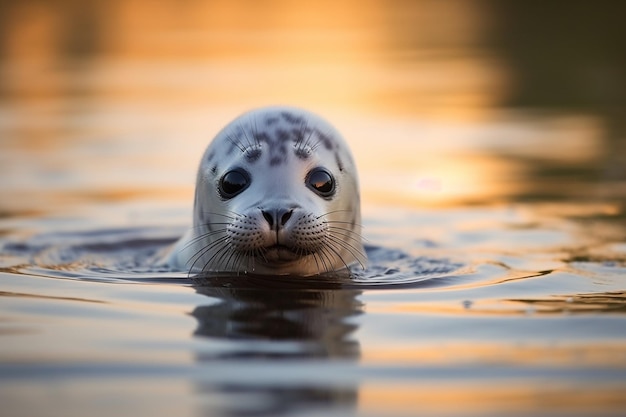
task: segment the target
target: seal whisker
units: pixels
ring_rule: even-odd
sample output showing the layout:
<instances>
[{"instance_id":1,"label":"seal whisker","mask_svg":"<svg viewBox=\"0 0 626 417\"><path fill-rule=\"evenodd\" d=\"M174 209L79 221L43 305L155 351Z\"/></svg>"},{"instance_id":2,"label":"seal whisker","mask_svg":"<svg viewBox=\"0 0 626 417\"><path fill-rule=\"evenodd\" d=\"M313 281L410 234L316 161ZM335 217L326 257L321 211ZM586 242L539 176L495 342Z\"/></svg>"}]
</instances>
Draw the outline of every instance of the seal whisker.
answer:
<instances>
[{"instance_id":1,"label":"seal whisker","mask_svg":"<svg viewBox=\"0 0 626 417\"><path fill-rule=\"evenodd\" d=\"M269 262L265 255L266 255L267 250L264 248L259 248L257 251L257 252L261 258L262 258L265 263L267 263Z\"/></svg>"},{"instance_id":2,"label":"seal whisker","mask_svg":"<svg viewBox=\"0 0 626 417\"><path fill-rule=\"evenodd\" d=\"M209 231L213 231L215 230L210 230L210 227L215 226L226 226L232 223L230 222L209 222L205 223L199 224L198 225L190 227L189 230L193 231L195 233L199 231L205 230L209 229Z\"/></svg>"},{"instance_id":3,"label":"seal whisker","mask_svg":"<svg viewBox=\"0 0 626 417\"><path fill-rule=\"evenodd\" d=\"M357 244L361 246L363 242L368 242L369 240L360 233L356 231L347 228L343 228L335 226L327 226L329 233L334 233L345 237L352 240Z\"/></svg>"},{"instance_id":4,"label":"seal whisker","mask_svg":"<svg viewBox=\"0 0 626 417\"><path fill-rule=\"evenodd\" d=\"M230 222L208 222L206 223L198 224L198 225L190 227L190 230L206 229L212 226L219 225L228 225L232 223Z\"/></svg>"},{"instance_id":5,"label":"seal whisker","mask_svg":"<svg viewBox=\"0 0 626 417\"><path fill-rule=\"evenodd\" d=\"M363 237L358 233L348 229L336 227L330 226L332 227L328 227L329 231L334 234L340 235L352 240L360 244L363 240Z\"/></svg>"},{"instance_id":6,"label":"seal whisker","mask_svg":"<svg viewBox=\"0 0 626 417\"><path fill-rule=\"evenodd\" d=\"M232 257L233 256L233 252L228 246L224 246L223 251L221 251L221 255L216 259L214 264L215 266L213 269L218 272L224 271L228 271L228 267L227 266L228 262Z\"/></svg>"},{"instance_id":7,"label":"seal whisker","mask_svg":"<svg viewBox=\"0 0 626 417\"><path fill-rule=\"evenodd\" d=\"M304 136L306 132L306 120L302 120L302 121L299 126L298 133L294 146L295 149L301 151L304 149L303 144Z\"/></svg>"},{"instance_id":8,"label":"seal whisker","mask_svg":"<svg viewBox=\"0 0 626 417\"><path fill-rule=\"evenodd\" d=\"M181 251L186 249L195 243L207 237L213 236L217 234L224 233L226 233L227 229L225 227L224 229L220 229L200 234L192 238L180 249Z\"/></svg>"},{"instance_id":9,"label":"seal whisker","mask_svg":"<svg viewBox=\"0 0 626 417\"><path fill-rule=\"evenodd\" d=\"M358 223L354 223L347 221L329 220L325 220L325 222L329 224L333 223L342 224L347 224L352 226L356 226L362 228L364 227L362 225Z\"/></svg>"},{"instance_id":10,"label":"seal whisker","mask_svg":"<svg viewBox=\"0 0 626 417\"><path fill-rule=\"evenodd\" d=\"M231 254L228 259L226 265L225 269L228 270L237 272L236 273L238 277L241 271L239 267L241 259L242 253L240 252L235 251L231 251ZM230 268L229 269L229 265L232 261L232 267Z\"/></svg>"},{"instance_id":11,"label":"seal whisker","mask_svg":"<svg viewBox=\"0 0 626 417\"><path fill-rule=\"evenodd\" d=\"M331 268L328 266L333 264L331 254L328 253L328 246L324 246L319 252L320 254L320 259L323 261L325 273L331 272ZM326 261L328 261L328 265L327 263Z\"/></svg>"},{"instance_id":12,"label":"seal whisker","mask_svg":"<svg viewBox=\"0 0 626 417\"><path fill-rule=\"evenodd\" d=\"M245 148L249 149L254 148L257 143L256 139L255 138L256 135L253 135L253 139L251 140L247 133L245 128L241 127L241 130L243 134L246 139L247 143L247 147Z\"/></svg>"},{"instance_id":13,"label":"seal whisker","mask_svg":"<svg viewBox=\"0 0 626 417\"><path fill-rule=\"evenodd\" d=\"M342 265L346 265L342 258L338 255L338 253L333 246L332 242L328 242L327 246L325 246L324 250L328 255L331 265L334 264L333 259L337 260L338 259L341 263ZM335 267L327 270L327 274L333 271L333 270L344 269Z\"/></svg>"},{"instance_id":14,"label":"seal whisker","mask_svg":"<svg viewBox=\"0 0 626 417\"><path fill-rule=\"evenodd\" d=\"M333 240L328 246L329 249L333 252L335 257L341 261L345 267L345 268L349 270L349 266L341 255L337 245ZM331 239L332 240L332 236Z\"/></svg>"},{"instance_id":15,"label":"seal whisker","mask_svg":"<svg viewBox=\"0 0 626 417\"><path fill-rule=\"evenodd\" d=\"M303 147L307 147L312 150L310 151L315 151L315 146L314 148L312 141L311 143L311 139L315 131L312 127L309 132L307 136L307 129L309 129L308 123L305 119L304 121L304 125L305 124L302 137L303 137Z\"/></svg>"},{"instance_id":16,"label":"seal whisker","mask_svg":"<svg viewBox=\"0 0 626 417\"><path fill-rule=\"evenodd\" d=\"M310 146L309 141L313 133L313 129L309 129L308 123L306 119L303 119L301 125L300 123L299 137L295 146L299 152L304 152L308 155L312 151L312 147ZM307 130L310 130L310 132L307 137Z\"/></svg>"},{"instance_id":17,"label":"seal whisker","mask_svg":"<svg viewBox=\"0 0 626 417\"><path fill-rule=\"evenodd\" d=\"M197 243L207 238L213 237L213 236L221 234L227 234L227 228L221 228L223 229L210 230L204 233L198 233L194 231L191 237L177 250L178 253L182 253L187 249ZM200 251L206 247L201 247L196 253L196 254Z\"/></svg>"},{"instance_id":18,"label":"seal whisker","mask_svg":"<svg viewBox=\"0 0 626 417\"><path fill-rule=\"evenodd\" d=\"M209 223L211 224L200 225L189 228L192 237L189 238L189 241L198 241L199 238L212 236L219 233L227 231L227 227L225 227L218 229L212 229L209 227L215 225L224 226L228 226L231 223ZM182 248L185 248L189 245L186 245Z\"/></svg>"},{"instance_id":19,"label":"seal whisker","mask_svg":"<svg viewBox=\"0 0 626 417\"><path fill-rule=\"evenodd\" d=\"M331 235L328 240L331 240L333 244L342 248L349 252L356 261L361 265L362 269L366 269L364 263L361 259L366 259L366 255L357 248L341 239L336 238L336 237Z\"/></svg>"},{"instance_id":20,"label":"seal whisker","mask_svg":"<svg viewBox=\"0 0 626 417\"><path fill-rule=\"evenodd\" d=\"M211 242L207 245L203 246L191 256L189 258L187 264L192 260L195 258L197 259L202 257L209 250L210 250L224 242L224 241L228 239L227 235L221 237L216 240Z\"/></svg>"},{"instance_id":21,"label":"seal whisker","mask_svg":"<svg viewBox=\"0 0 626 417\"><path fill-rule=\"evenodd\" d=\"M230 248L227 241L221 243L226 243L217 249L213 255L206 261L202 269L202 272L206 272L208 267L210 272L211 270L215 271L219 271L219 267L222 260L224 256L228 255ZM215 264L215 268L211 267Z\"/></svg>"},{"instance_id":22,"label":"seal whisker","mask_svg":"<svg viewBox=\"0 0 626 417\"><path fill-rule=\"evenodd\" d=\"M246 272L251 272L254 270L255 262L255 261L252 249L251 251L250 249L246 254L246 258L245 256L246 262Z\"/></svg>"},{"instance_id":23,"label":"seal whisker","mask_svg":"<svg viewBox=\"0 0 626 417\"><path fill-rule=\"evenodd\" d=\"M210 211L200 210L201 213L211 215L220 216L225 217L232 220L232 219L236 218L234 216L225 214L224 213L214 212ZM227 211L227 212L237 215L237 213L232 211Z\"/></svg>"},{"instance_id":24,"label":"seal whisker","mask_svg":"<svg viewBox=\"0 0 626 417\"><path fill-rule=\"evenodd\" d=\"M261 146L261 144L259 138L259 131L257 122L257 118L255 115L251 115L251 117L253 121L254 134L253 135L254 141L255 139L256 146Z\"/></svg>"},{"instance_id":25,"label":"seal whisker","mask_svg":"<svg viewBox=\"0 0 626 417\"><path fill-rule=\"evenodd\" d=\"M254 264L255 262L254 251L251 249L246 252L246 257L245 255L246 261L246 271L254 271Z\"/></svg>"},{"instance_id":26,"label":"seal whisker","mask_svg":"<svg viewBox=\"0 0 626 417\"><path fill-rule=\"evenodd\" d=\"M336 236L331 234L328 238L332 239L337 242L344 248L350 252L355 258L359 258L360 257L364 259L366 258L365 253L358 247L349 242L344 239L339 238Z\"/></svg>"},{"instance_id":27,"label":"seal whisker","mask_svg":"<svg viewBox=\"0 0 626 417\"><path fill-rule=\"evenodd\" d=\"M350 210L333 210L335 211L328 212L319 216L320 217L317 218L322 219L326 222L331 223L348 224L351 226L356 226L361 228L365 227L361 223L356 221L356 220L357 219L348 221L349 220L331 219L326 219L325 217L331 214L341 213L341 212L350 214L354 213ZM359 219L360 221L360 217L358 217Z\"/></svg>"},{"instance_id":28,"label":"seal whisker","mask_svg":"<svg viewBox=\"0 0 626 417\"><path fill-rule=\"evenodd\" d=\"M229 133L226 133L226 138L236 147L243 153L245 152L245 148L237 139L232 137ZM243 130L244 132L246 131L244 130Z\"/></svg>"},{"instance_id":29,"label":"seal whisker","mask_svg":"<svg viewBox=\"0 0 626 417\"><path fill-rule=\"evenodd\" d=\"M193 260L192 264L189 268L189 273L190 275L193 271L197 262L207 253L214 248L217 247L228 241L228 236L224 236L204 247L203 247L187 260L187 264ZM204 266L200 271L204 271ZM206 267L206 262L205 265Z\"/></svg>"},{"instance_id":30,"label":"seal whisker","mask_svg":"<svg viewBox=\"0 0 626 417\"><path fill-rule=\"evenodd\" d=\"M235 267L237 268L238 272L243 272L244 274L248 273L249 267L251 260L250 258L249 251L245 251L247 252L241 252L238 256L237 263Z\"/></svg>"},{"instance_id":31,"label":"seal whisker","mask_svg":"<svg viewBox=\"0 0 626 417\"><path fill-rule=\"evenodd\" d=\"M221 256L216 260L216 267L221 271L234 271L228 267L234 255L238 252L231 247L227 246L225 251L223 251Z\"/></svg>"},{"instance_id":32,"label":"seal whisker","mask_svg":"<svg viewBox=\"0 0 626 417\"><path fill-rule=\"evenodd\" d=\"M240 272L238 268L236 268L236 266L239 261L242 252L240 252L235 250L231 250L229 256L226 261L224 270L234 270L238 273ZM232 265L231 269L228 265Z\"/></svg>"},{"instance_id":33,"label":"seal whisker","mask_svg":"<svg viewBox=\"0 0 626 417\"><path fill-rule=\"evenodd\" d=\"M315 262L317 269L318 273L317 271L318 276L321 273L320 268L320 266L318 260L318 255L317 253L313 253L313 259Z\"/></svg>"},{"instance_id":34,"label":"seal whisker","mask_svg":"<svg viewBox=\"0 0 626 417\"><path fill-rule=\"evenodd\" d=\"M202 247L197 251L188 259L187 264L193 260L194 260L191 266L192 270L197 260L199 260L206 253L210 250L216 246L220 245L224 240L228 239L228 237L227 236L223 236L217 240L207 245Z\"/></svg>"},{"instance_id":35,"label":"seal whisker","mask_svg":"<svg viewBox=\"0 0 626 417\"><path fill-rule=\"evenodd\" d=\"M352 210L340 209L336 209L338 210L333 210L317 216L318 220L320 218L322 218L331 214L340 213L352 213Z\"/></svg>"},{"instance_id":36,"label":"seal whisker","mask_svg":"<svg viewBox=\"0 0 626 417\"><path fill-rule=\"evenodd\" d=\"M316 254L318 258L320 263L318 265L318 275L325 273L327 269L325 260L320 251L320 252L316 252ZM321 269L320 267L321 265Z\"/></svg>"}]
</instances>

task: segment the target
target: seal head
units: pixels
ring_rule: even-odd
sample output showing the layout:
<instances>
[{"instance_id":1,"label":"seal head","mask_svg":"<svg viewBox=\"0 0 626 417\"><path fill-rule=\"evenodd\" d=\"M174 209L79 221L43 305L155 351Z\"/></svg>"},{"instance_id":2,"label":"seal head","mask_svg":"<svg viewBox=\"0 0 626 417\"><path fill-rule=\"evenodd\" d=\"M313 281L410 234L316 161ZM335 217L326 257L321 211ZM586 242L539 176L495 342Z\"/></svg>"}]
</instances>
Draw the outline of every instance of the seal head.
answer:
<instances>
[{"instance_id":1,"label":"seal head","mask_svg":"<svg viewBox=\"0 0 626 417\"><path fill-rule=\"evenodd\" d=\"M306 276L348 269L353 263L364 265L366 260L361 238L360 201L356 168L347 144L335 128L318 116L299 109L278 107L261 109L244 114L227 125L213 140L202 157L197 176L193 217L193 229L178 242L171 256L170 265L197 273L247 273L280 275L289 274Z\"/></svg>"}]
</instances>

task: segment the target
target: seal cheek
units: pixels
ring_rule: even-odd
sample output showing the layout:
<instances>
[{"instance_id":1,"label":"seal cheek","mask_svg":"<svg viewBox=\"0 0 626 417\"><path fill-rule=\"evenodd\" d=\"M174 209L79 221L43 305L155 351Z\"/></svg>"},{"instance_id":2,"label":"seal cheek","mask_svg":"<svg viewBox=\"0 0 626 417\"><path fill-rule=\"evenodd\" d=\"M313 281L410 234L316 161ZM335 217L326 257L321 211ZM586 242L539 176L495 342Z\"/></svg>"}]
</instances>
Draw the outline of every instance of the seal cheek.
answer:
<instances>
[{"instance_id":1,"label":"seal cheek","mask_svg":"<svg viewBox=\"0 0 626 417\"><path fill-rule=\"evenodd\" d=\"M242 252L255 251L264 246L267 233L259 225L258 219L244 214L237 214L227 226L227 233L230 244L233 249Z\"/></svg>"},{"instance_id":2,"label":"seal cheek","mask_svg":"<svg viewBox=\"0 0 626 417\"><path fill-rule=\"evenodd\" d=\"M319 216L317 216L312 213L308 213L300 217L292 229L290 235L293 245L301 250L305 253L314 253L324 248L327 243L328 224Z\"/></svg>"}]
</instances>

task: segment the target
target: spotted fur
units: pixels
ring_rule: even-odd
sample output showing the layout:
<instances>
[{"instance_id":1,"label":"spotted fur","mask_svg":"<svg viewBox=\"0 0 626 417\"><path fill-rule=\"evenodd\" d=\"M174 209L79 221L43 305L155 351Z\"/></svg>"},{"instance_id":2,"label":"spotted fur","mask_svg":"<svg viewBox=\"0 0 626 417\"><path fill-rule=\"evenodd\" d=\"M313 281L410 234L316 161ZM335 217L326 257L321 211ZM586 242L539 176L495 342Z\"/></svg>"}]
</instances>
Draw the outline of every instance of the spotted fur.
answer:
<instances>
[{"instance_id":1,"label":"spotted fur","mask_svg":"<svg viewBox=\"0 0 626 417\"><path fill-rule=\"evenodd\" d=\"M321 145L330 150L334 150L338 145L332 136L332 132L326 132L321 128L309 125L306 118L293 111L284 111L276 115L265 117L262 130L258 130L259 123L244 119L239 119L238 125L230 127L227 137L229 144L226 155L229 156L238 150L245 153L249 162L255 162L260 159L262 152L270 153L270 165L275 166L286 164L292 154L301 159L307 159L315 149ZM211 161L215 156L215 150L208 153L207 160ZM340 166L342 165L340 157L335 155Z\"/></svg>"}]
</instances>

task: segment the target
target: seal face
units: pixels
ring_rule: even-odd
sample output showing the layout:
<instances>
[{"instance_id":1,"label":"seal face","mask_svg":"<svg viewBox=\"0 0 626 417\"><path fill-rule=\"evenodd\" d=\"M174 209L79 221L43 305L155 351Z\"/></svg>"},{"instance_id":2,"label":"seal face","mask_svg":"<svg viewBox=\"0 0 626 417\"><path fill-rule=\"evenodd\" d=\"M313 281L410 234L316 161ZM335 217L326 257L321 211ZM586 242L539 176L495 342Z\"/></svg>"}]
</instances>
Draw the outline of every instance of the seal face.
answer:
<instances>
[{"instance_id":1,"label":"seal face","mask_svg":"<svg viewBox=\"0 0 626 417\"><path fill-rule=\"evenodd\" d=\"M356 168L351 154L343 138L330 124L314 114L295 108L276 107L260 109L244 114L227 125L213 140L203 155L197 175L192 229L176 245L169 260L171 266L195 273L234 273L313 275L346 269L353 264L366 262L361 236L360 201Z\"/></svg>"}]
</instances>

